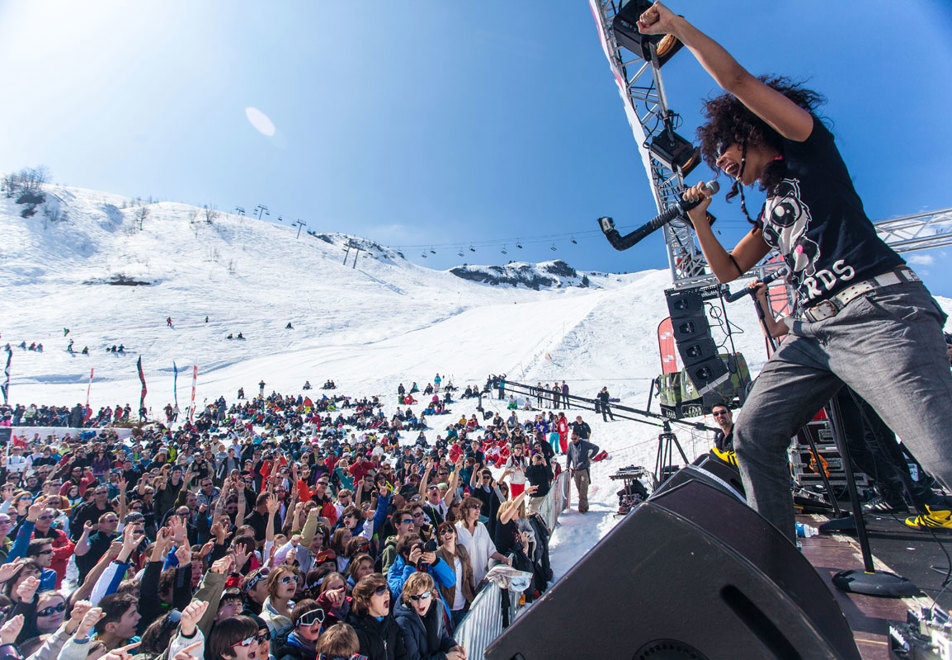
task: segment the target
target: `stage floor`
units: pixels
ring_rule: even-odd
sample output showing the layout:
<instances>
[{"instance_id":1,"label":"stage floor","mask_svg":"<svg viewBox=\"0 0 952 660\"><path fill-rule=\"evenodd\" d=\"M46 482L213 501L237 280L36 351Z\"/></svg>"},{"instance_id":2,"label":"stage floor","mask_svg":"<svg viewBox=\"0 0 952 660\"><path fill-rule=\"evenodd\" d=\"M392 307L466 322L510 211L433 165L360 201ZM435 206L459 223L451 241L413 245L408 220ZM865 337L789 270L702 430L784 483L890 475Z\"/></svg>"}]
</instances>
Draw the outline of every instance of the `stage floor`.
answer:
<instances>
[{"instance_id":1,"label":"stage floor","mask_svg":"<svg viewBox=\"0 0 952 660\"><path fill-rule=\"evenodd\" d=\"M889 658L888 643L888 621L905 621L907 610L932 605L934 597L945 611L952 609L952 590L942 588L949 560L942 547L952 553L952 533L936 532L932 534L907 527L903 522L904 516L869 516L865 518L876 568L899 574L915 583L923 593L922 597L902 600L843 593L833 586L830 580L839 571L863 567L861 552L855 534L820 535L801 540L803 554L828 583L846 617L863 658L870 660L885 660ZM823 515L798 516L798 520L816 526L827 520ZM944 573L933 571L932 566L940 567Z\"/></svg>"}]
</instances>

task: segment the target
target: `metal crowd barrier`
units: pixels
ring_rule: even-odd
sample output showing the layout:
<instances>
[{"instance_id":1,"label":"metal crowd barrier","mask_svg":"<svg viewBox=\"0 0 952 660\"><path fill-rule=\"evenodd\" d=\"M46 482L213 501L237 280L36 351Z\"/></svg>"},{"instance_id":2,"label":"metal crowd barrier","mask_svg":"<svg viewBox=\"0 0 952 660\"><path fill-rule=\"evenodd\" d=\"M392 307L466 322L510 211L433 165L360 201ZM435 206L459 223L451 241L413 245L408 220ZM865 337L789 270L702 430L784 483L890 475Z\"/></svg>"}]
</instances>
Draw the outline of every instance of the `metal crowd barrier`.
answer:
<instances>
[{"instance_id":1,"label":"metal crowd barrier","mask_svg":"<svg viewBox=\"0 0 952 660\"><path fill-rule=\"evenodd\" d=\"M526 607L519 605L521 598L520 594L488 584L475 597L468 612L454 632L453 637L466 651L469 660L478 660L484 657L485 650ZM557 477L538 510L550 533L554 531L559 515L568 506L570 474L566 470ZM508 607L505 607L504 600L508 600Z\"/></svg>"},{"instance_id":2,"label":"metal crowd barrier","mask_svg":"<svg viewBox=\"0 0 952 660\"><path fill-rule=\"evenodd\" d=\"M550 533L554 531L558 518L562 511L568 507L570 475L567 470L560 473L553 483L545 498L540 505L538 511Z\"/></svg>"},{"instance_id":3,"label":"metal crowd barrier","mask_svg":"<svg viewBox=\"0 0 952 660\"><path fill-rule=\"evenodd\" d=\"M468 612L454 632L453 639L464 648L468 659L477 660L484 657L485 649L504 631L503 600L508 599L510 621L516 617L520 595L488 583L475 597Z\"/></svg>"}]
</instances>

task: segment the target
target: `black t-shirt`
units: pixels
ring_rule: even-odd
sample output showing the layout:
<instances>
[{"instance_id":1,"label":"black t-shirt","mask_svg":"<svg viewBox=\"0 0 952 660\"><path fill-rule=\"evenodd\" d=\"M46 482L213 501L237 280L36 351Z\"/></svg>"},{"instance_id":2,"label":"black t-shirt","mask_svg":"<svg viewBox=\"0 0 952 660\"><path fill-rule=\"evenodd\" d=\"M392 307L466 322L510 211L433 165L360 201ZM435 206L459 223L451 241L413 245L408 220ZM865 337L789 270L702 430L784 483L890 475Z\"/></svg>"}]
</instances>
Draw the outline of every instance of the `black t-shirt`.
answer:
<instances>
[{"instance_id":1,"label":"black t-shirt","mask_svg":"<svg viewBox=\"0 0 952 660\"><path fill-rule=\"evenodd\" d=\"M809 307L851 285L896 268L904 263L903 259L880 239L865 212L831 134L815 116L812 133L805 142L783 141L784 179L769 192L760 218L765 242L785 258L801 307Z\"/></svg>"}]
</instances>

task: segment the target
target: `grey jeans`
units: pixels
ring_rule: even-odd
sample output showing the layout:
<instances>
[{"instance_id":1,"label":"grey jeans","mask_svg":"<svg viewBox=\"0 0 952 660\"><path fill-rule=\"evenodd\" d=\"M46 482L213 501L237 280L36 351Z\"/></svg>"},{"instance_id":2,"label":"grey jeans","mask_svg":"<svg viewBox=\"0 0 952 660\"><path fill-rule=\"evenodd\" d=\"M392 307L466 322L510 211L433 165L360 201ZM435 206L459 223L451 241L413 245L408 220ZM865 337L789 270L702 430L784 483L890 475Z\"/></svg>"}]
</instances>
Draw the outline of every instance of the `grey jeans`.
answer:
<instances>
[{"instance_id":1,"label":"grey jeans","mask_svg":"<svg viewBox=\"0 0 952 660\"><path fill-rule=\"evenodd\" d=\"M795 534L787 450L792 437L845 383L870 404L931 475L952 486L952 376L942 331L946 317L923 284L912 282L880 288L850 302L837 316L817 322L795 321L791 334L763 367L737 419L734 432L734 446L749 504L794 542Z\"/></svg>"}]
</instances>

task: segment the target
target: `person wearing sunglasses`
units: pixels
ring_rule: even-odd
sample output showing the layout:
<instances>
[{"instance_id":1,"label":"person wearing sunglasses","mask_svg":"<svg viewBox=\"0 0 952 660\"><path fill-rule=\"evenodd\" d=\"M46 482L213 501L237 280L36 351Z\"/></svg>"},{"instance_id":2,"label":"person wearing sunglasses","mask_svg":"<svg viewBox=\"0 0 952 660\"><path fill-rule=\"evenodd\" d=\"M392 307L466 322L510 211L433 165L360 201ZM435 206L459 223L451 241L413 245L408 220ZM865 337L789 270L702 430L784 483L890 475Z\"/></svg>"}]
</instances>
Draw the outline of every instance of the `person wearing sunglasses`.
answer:
<instances>
[{"instance_id":1,"label":"person wearing sunglasses","mask_svg":"<svg viewBox=\"0 0 952 660\"><path fill-rule=\"evenodd\" d=\"M285 632L291 625L291 616L294 605L292 601L297 588L297 582L294 569L286 565L282 565L271 571L268 581L268 596L264 602L260 616L268 625L269 631L274 639L279 634Z\"/></svg>"},{"instance_id":2,"label":"person wearing sunglasses","mask_svg":"<svg viewBox=\"0 0 952 660\"><path fill-rule=\"evenodd\" d=\"M245 596L244 610L241 614L250 615L248 614L260 615L264 603L268 596L268 579L271 572L266 566L253 571L243 578L241 585L241 589Z\"/></svg>"},{"instance_id":3,"label":"person wearing sunglasses","mask_svg":"<svg viewBox=\"0 0 952 660\"><path fill-rule=\"evenodd\" d=\"M239 616L219 622L210 632L206 643L205 660L256 660L258 648L263 639L259 634L259 626L251 617Z\"/></svg>"},{"instance_id":4,"label":"person wearing sunglasses","mask_svg":"<svg viewBox=\"0 0 952 660\"><path fill-rule=\"evenodd\" d=\"M452 586L440 586L440 594L450 610L452 626L454 630L465 614L475 596L475 584L471 560L466 547L457 542L458 538L457 531L452 522L444 522L437 527L437 538L439 545L436 555L448 564L453 569L456 576L456 583Z\"/></svg>"},{"instance_id":5,"label":"person wearing sunglasses","mask_svg":"<svg viewBox=\"0 0 952 660\"><path fill-rule=\"evenodd\" d=\"M286 632L274 638L274 645L273 656L279 660L316 660L317 653L316 649L325 617L323 609L312 599L303 599L295 605L291 618L292 627Z\"/></svg>"},{"instance_id":6,"label":"person wearing sunglasses","mask_svg":"<svg viewBox=\"0 0 952 660\"><path fill-rule=\"evenodd\" d=\"M361 579L353 589L353 614L349 622L353 627L359 641L359 653L371 660L394 660L407 657L403 635L399 627L390 612L391 596L385 576L379 573L374 573Z\"/></svg>"},{"instance_id":7,"label":"person wearing sunglasses","mask_svg":"<svg viewBox=\"0 0 952 660\"><path fill-rule=\"evenodd\" d=\"M465 660L466 656L465 652L450 635L444 625L443 611L432 577L426 573L418 572L410 576L404 585L399 606L395 610L394 616L398 625L402 632L408 658L415 659L438 657L444 653L447 660Z\"/></svg>"},{"instance_id":8,"label":"person wearing sunglasses","mask_svg":"<svg viewBox=\"0 0 952 660\"><path fill-rule=\"evenodd\" d=\"M35 617L37 634L49 634L55 632L63 622L65 618L66 607L66 600L62 595L54 591L46 591L39 593L36 599L36 610Z\"/></svg>"}]
</instances>

